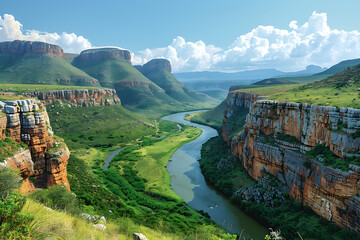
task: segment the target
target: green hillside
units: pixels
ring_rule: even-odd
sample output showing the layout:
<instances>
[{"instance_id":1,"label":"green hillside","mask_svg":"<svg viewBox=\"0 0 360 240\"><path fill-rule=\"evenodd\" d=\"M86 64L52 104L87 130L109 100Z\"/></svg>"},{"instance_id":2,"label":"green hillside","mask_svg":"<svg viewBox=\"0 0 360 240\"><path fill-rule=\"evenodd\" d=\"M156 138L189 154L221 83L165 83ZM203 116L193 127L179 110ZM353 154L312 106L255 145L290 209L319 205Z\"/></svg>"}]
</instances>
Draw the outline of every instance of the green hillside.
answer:
<instances>
[{"instance_id":1,"label":"green hillside","mask_svg":"<svg viewBox=\"0 0 360 240\"><path fill-rule=\"evenodd\" d=\"M81 70L74 67L67 61L59 56L51 55L24 56L14 57L9 57L9 55L4 54L0 54L0 83L34 84L61 85L93 86L100 86L97 80L91 77Z\"/></svg>"},{"instance_id":2,"label":"green hillside","mask_svg":"<svg viewBox=\"0 0 360 240\"><path fill-rule=\"evenodd\" d=\"M329 106L340 107L347 107L360 108L359 94L360 82L360 65L356 65L356 66L348 68L343 71L333 75L323 80L298 87L286 92L272 94L269 99L273 99L281 101L289 101L301 103L306 103Z\"/></svg>"},{"instance_id":3,"label":"green hillside","mask_svg":"<svg viewBox=\"0 0 360 240\"><path fill-rule=\"evenodd\" d=\"M219 100L221 101L225 99L228 93L228 90L222 89L209 89L205 90L202 90L198 92L203 93L209 96Z\"/></svg>"},{"instance_id":4,"label":"green hillside","mask_svg":"<svg viewBox=\"0 0 360 240\"><path fill-rule=\"evenodd\" d=\"M120 59L108 59L110 60L92 61L74 61L73 64L86 72L91 76L99 80L101 86L106 87L115 88L122 103L122 105L134 112L140 113L150 118L157 118L170 113L178 111L184 111L198 109L210 108L216 106L216 101L208 96L194 92L183 87L181 83L173 76L169 72L159 71L149 72L147 76L151 77L151 81L128 62Z\"/></svg>"},{"instance_id":5,"label":"green hillside","mask_svg":"<svg viewBox=\"0 0 360 240\"><path fill-rule=\"evenodd\" d=\"M324 74L331 75L342 71L349 67L351 67L360 64L360 58L358 59L354 59L342 61L339 63L333 66L321 73L317 74L318 75Z\"/></svg>"},{"instance_id":6,"label":"green hillside","mask_svg":"<svg viewBox=\"0 0 360 240\"><path fill-rule=\"evenodd\" d=\"M164 89L167 94L176 100L180 102L188 102L192 103L210 101L214 101L215 99L210 98L206 94L202 94L191 90L186 87L179 81L178 81L176 77L166 70L159 69L151 72L145 73L145 76L163 89Z\"/></svg>"},{"instance_id":7,"label":"green hillside","mask_svg":"<svg viewBox=\"0 0 360 240\"><path fill-rule=\"evenodd\" d=\"M331 76L331 74L325 74L321 73L321 74L312 75L308 76L292 77L277 78L265 79L252 84L253 85L264 85L262 86L271 85L290 84L300 84L309 83L321 80Z\"/></svg>"}]
</instances>

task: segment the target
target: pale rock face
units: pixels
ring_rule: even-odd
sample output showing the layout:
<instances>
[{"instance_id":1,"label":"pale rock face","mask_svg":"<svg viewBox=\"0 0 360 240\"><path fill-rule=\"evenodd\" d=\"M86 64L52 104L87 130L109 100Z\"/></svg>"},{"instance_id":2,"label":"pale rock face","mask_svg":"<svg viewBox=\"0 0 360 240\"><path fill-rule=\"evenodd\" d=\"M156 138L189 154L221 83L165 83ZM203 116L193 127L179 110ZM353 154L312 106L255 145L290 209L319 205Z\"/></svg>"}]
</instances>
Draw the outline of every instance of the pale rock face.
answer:
<instances>
[{"instance_id":1,"label":"pale rock face","mask_svg":"<svg viewBox=\"0 0 360 240\"><path fill-rule=\"evenodd\" d=\"M133 239L136 240L148 240L143 234L139 233L133 233Z\"/></svg>"},{"instance_id":2,"label":"pale rock face","mask_svg":"<svg viewBox=\"0 0 360 240\"><path fill-rule=\"evenodd\" d=\"M313 211L319 215L343 228L354 230L360 232L360 203L359 199L360 191L360 166L352 166L352 170L346 172L325 166L318 161L307 157L303 154L317 144L325 143L333 153L340 157L351 156L360 156L360 138L351 136L355 129L360 129L360 109L340 108L285 102L280 102L264 100L256 100L256 96L246 97L248 93L230 93L227 100L228 108L224 118L224 129L227 130L226 122L233 117L231 113L236 107L245 106L249 109L245 124L244 131L230 140L228 136L232 133L224 130L223 135L231 147L232 153L241 159L244 167L252 178L261 179L267 171L282 181L289 187L291 196L303 204L311 207ZM288 134L297 138L300 144L293 144L275 139L276 144L269 144L261 137L260 133L265 135Z\"/></svg>"},{"instance_id":3,"label":"pale rock face","mask_svg":"<svg viewBox=\"0 0 360 240\"><path fill-rule=\"evenodd\" d=\"M47 154L47 151L52 148L54 143L53 134L50 124L49 118L44 105L32 99L26 99L28 100L8 101L1 102L4 106L3 111L6 116L0 117L0 140L5 139L7 131L10 138L19 143L22 141L28 145L28 149L20 151L7 160L7 165L20 170L24 181L21 191L28 192L34 189L34 185L29 180L29 176L35 176L35 187L49 187L55 184L65 184L70 191L70 187L67 178L67 173L66 168L70 153L64 142L63 148L58 150L55 155Z\"/></svg>"},{"instance_id":4,"label":"pale rock face","mask_svg":"<svg viewBox=\"0 0 360 240\"><path fill-rule=\"evenodd\" d=\"M102 106L106 106L116 104L121 104L121 102L117 95L116 90L104 89L95 89L91 90L83 89L76 90L65 90L49 91L45 91L28 93L25 95L29 97L38 98L44 105L52 104L56 102L62 103L63 102L67 102L72 104L77 107L85 107Z\"/></svg>"}]
</instances>

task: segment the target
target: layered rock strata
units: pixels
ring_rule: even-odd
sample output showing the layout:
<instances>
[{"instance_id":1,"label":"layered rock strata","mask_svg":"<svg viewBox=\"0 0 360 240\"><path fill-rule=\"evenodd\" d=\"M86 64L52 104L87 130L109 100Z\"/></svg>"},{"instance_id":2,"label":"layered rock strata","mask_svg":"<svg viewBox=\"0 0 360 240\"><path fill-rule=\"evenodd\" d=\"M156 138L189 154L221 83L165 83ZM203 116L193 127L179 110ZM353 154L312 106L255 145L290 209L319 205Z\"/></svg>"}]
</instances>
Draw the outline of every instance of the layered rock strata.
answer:
<instances>
[{"instance_id":1,"label":"layered rock strata","mask_svg":"<svg viewBox=\"0 0 360 240\"><path fill-rule=\"evenodd\" d=\"M149 72L152 72L158 70L163 70L167 71L171 73L172 70L171 65L169 60L165 59L152 59L152 60L148 62L142 66L139 65L135 66L138 70L145 74Z\"/></svg>"},{"instance_id":2,"label":"layered rock strata","mask_svg":"<svg viewBox=\"0 0 360 240\"><path fill-rule=\"evenodd\" d=\"M116 48L100 48L96 49L90 49L82 51L79 56L75 57L73 63L75 65L81 64L85 62L89 63L90 62L99 62L105 60L121 60L129 62L131 65L131 55L129 51L124 49Z\"/></svg>"},{"instance_id":3,"label":"layered rock strata","mask_svg":"<svg viewBox=\"0 0 360 240\"><path fill-rule=\"evenodd\" d=\"M360 167L352 165L350 171L343 171L323 165L320 161L312 159L303 154L317 144L324 144L329 147L332 152L341 158L348 156L360 156L360 138L354 134L360 127L360 109L326 107L307 104L302 104L261 100L257 100L250 104L250 111L246 118L244 130L241 134L234 137L230 140L232 153L240 158L245 169L255 179L259 179L270 173L286 184L289 189L290 195L304 205L308 205L319 215L343 228L350 229L360 232L360 197ZM225 114L224 126L232 116L226 115L234 105L246 105L242 94L238 93L239 99L237 104L235 100L230 102L229 108ZM275 139L278 134L287 134L296 138L298 142L297 144ZM223 136L226 140L229 133L225 132Z\"/></svg>"},{"instance_id":4,"label":"layered rock strata","mask_svg":"<svg viewBox=\"0 0 360 240\"><path fill-rule=\"evenodd\" d=\"M0 43L0 54L21 55L33 55L46 54L50 54L59 55L57 56L63 57L63 52L62 48L56 45L51 44L43 42L18 40L13 41L1 42Z\"/></svg>"},{"instance_id":5,"label":"layered rock strata","mask_svg":"<svg viewBox=\"0 0 360 240\"><path fill-rule=\"evenodd\" d=\"M43 91L33 92L24 94L29 97L38 98L44 105L51 104L58 102L62 103L63 102L70 103L78 107L106 106L116 104L121 104L121 102L117 95L115 90L109 89L89 89L91 90L83 89L77 90L67 90L47 91Z\"/></svg>"},{"instance_id":6,"label":"layered rock strata","mask_svg":"<svg viewBox=\"0 0 360 240\"><path fill-rule=\"evenodd\" d=\"M64 142L58 143L54 142L53 133L50 124L49 117L43 104L32 99L27 100L5 101L0 103L3 107L4 115L0 117L0 123L6 122L6 126L4 130L5 123L1 125L1 132L7 132L8 136L14 140L19 145L21 141L28 145L28 150L21 149L13 156L6 160L7 164L20 170L26 186L25 189L31 190L33 187L28 178L34 175L35 179L35 187L43 188L52 186L54 184L66 184L69 189L66 171L66 167L69 156L69 151ZM56 154L49 154L47 151L57 149ZM1 140L5 140L6 134L1 134Z\"/></svg>"}]
</instances>

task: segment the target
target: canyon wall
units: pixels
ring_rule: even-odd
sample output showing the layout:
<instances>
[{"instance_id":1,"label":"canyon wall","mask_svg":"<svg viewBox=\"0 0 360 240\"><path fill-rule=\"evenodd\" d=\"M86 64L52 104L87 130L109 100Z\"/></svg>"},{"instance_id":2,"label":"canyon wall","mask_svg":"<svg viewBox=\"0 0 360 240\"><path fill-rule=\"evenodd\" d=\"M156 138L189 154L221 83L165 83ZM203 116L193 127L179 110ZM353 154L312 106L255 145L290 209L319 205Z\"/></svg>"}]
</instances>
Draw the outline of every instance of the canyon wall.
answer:
<instances>
[{"instance_id":1,"label":"canyon wall","mask_svg":"<svg viewBox=\"0 0 360 240\"><path fill-rule=\"evenodd\" d=\"M249 113L246 118L244 129L241 133L229 139L231 132L223 132L224 138L230 144L232 153L240 158L243 165L251 177L258 179L270 173L286 184L289 190L290 195L304 205L308 205L317 214L345 229L349 229L360 232L360 166L350 165L350 170L344 171L326 166L321 163L321 158L315 159L307 157L304 153L319 144L325 144L335 154L340 158L355 156L360 156L360 138L356 133L360 127L360 109L326 107L307 104L300 104L288 102L281 102L262 100L257 100L244 93L235 92L230 95L234 98L229 98L228 107L224 119L224 128L227 129L226 124L235 116L230 113L238 106L249 106ZM290 142L278 139L276 135L288 134L295 140Z\"/></svg>"},{"instance_id":2,"label":"canyon wall","mask_svg":"<svg viewBox=\"0 0 360 240\"><path fill-rule=\"evenodd\" d=\"M0 54L23 55L31 55L48 54L52 54L57 55L61 57L63 57L63 52L62 48L56 45L50 44L43 42L36 42L20 40L16 40L14 41L0 42Z\"/></svg>"},{"instance_id":3,"label":"canyon wall","mask_svg":"<svg viewBox=\"0 0 360 240\"><path fill-rule=\"evenodd\" d=\"M116 104L121 104L121 102L117 95L116 91L112 89L79 89L77 90L65 90L43 91L38 91L24 94L25 96L33 98L38 98L42 103L46 105L48 104L52 104L56 102L63 102L70 103L78 107L106 106Z\"/></svg>"},{"instance_id":4,"label":"canyon wall","mask_svg":"<svg viewBox=\"0 0 360 240\"><path fill-rule=\"evenodd\" d=\"M0 104L2 106L3 112L0 118L1 136L0 140L4 140L8 135L17 145L23 142L29 147L26 148L20 147L17 153L5 160L5 164L15 168L19 169L24 180L23 186L21 190L24 192L31 191L35 187L44 188L49 187L55 184L66 184L67 188L70 190L67 178L66 166L70 153L65 143L60 138L55 140L53 134L47 112L43 104L32 99L25 100L9 101L1 101ZM28 180L32 175L35 179L34 184Z\"/></svg>"}]
</instances>

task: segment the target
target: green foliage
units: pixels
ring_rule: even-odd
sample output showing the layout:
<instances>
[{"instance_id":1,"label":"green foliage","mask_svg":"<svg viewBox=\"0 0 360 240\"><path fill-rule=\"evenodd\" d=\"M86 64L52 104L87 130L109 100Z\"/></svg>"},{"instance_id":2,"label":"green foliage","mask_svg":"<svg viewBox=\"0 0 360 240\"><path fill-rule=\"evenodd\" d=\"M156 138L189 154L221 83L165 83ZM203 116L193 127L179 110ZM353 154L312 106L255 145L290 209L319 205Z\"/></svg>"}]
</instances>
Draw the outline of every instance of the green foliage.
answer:
<instances>
[{"instance_id":1,"label":"green foliage","mask_svg":"<svg viewBox=\"0 0 360 240\"><path fill-rule=\"evenodd\" d=\"M10 167L0 167L0 197L4 197L15 189L19 187L20 185L20 178L18 170L13 169Z\"/></svg>"},{"instance_id":2,"label":"green foliage","mask_svg":"<svg viewBox=\"0 0 360 240\"><path fill-rule=\"evenodd\" d=\"M288 134L278 134L277 133L276 138L279 140L287 142L294 144L301 144L301 142L294 136L292 136Z\"/></svg>"},{"instance_id":3,"label":"green foliage","mask_svg":"<svg viewBox=\"0 0 360 240\"><path fill-rule=\"evenodd\" d=\"M61 210L75 214L80 212L79 205L75 195L74 195L67 191L66 187L63 185L54 185L49 189L45 189L33 192L31 195L31 198L49 207L49 208Z\"/></svg>"},{"instance_id":4,"label":"green foliage","mask_svg":"<svg viewBox=\"0 0 360 240\"><path fill-rule=\"evenodd\" d=\"M52 126L57 135L65 139L65 141L70 148L93 147L102 147L106 148L130 141L145 135L153 135L156 131L155 127L143 120L137 115L125 109L119 105L112 105L104 107L89 107L75 108L61 107L56 105L53 108L48 106L48 111Z\"/></svg>"},{"instance_id":5,"label":"green foliage","mask_svg":"<svg viewBox=\"0 0 360 240\"><path fill-rule=\"evenodd\" d=\"M360 64L352 67L348 68L325 79L290 90L286 92L274 93L269 97L272 99L282 101L290 101L300 103L305 103L328 106L360 108L359 97L359 93L358 88L360 88Z\"/></svg>"},{"instance_id":6,"label":"green foliage","mask_svg":"<svg viewBox=\"0 0 360 240\"><path fill-rule=\"evenodd\" d=\"M200 112L195 114L191 119L190 121L193 122L202 124L214 127L215 128L219 131L222 127L224 117L224 113L226 109L226 101L224 100L223 102L214 108L204 112Z\"/></svg>"},{"instance_id":7,"label":"green foliage","mask_svg":"<svg viewBox=\"0 0 360 240\"><path fill-rule=\"evenodd\" d=\"M32 215L26 214L21 213L21 209L22 210L26 201L25 197L17 193L12 193L5 199L0 199L0 233L1 239L31 239L32 231L31 223L34 219Z\"/></svg>"},{"instance_id":8,"label":"green foliage","mask_svg":"<svg viewBox=\"0 0 360 240\"><path fill-rule=\"evenodd\" d=\"M227 196L230 197L237 190L243 187L248 187L254 184L255 182L246 172L241 166L239 161L229 154L228 147L222 138L219 136L211 139L203 145L201 152L200 166L203 174L208 181ZM218 167L219 161L224 161L223 167Z\"/></svg>"},{"instance_id":9,"label":"green foliage","mask_svg":"<svg viewBox=\"0 0 360 240\"><path fill-rule=\"evenodd\" d=\"M350 157L340 158L333 153L325 144L318 144L311 150L306 153L306 155L314 159L321 161L324 165L329 166L333 168L337 168L343 171L347 171L350 170L349 164L360 165L360 157L354 157L356 156Z\"/></svg>"},{"instance_id":10,"label":"green foliage","mask_svg":"<svg viewBox=\"0 0 360 240\"><path fill-rule=\"evenodd\" d=\"M10 138L11 137L7 137L2 141L0 141L0 162L4 162L7 158L11 157L21 148L27 149L29 147L24 143L17 143Z\"/></svg>"},{"instance_id":11,"label":"green foliage","mask_svg":"<svg viewBox=\"0 0 360 240\"><path fill-rule=\"evenodd\" d=\"M356 234L350 231L342 230L332 223L318 216L308 207L304 207L299 203L290 199L285 200L282 205L270 208L263 205L244 201L238 197L233 198L234 202L248 214L253 216L263 223L276 229L280 229L283 237L287 239L299 239L298 231L304 239L328 240L332 239L336 240L347 239L356 239Z\"/></svg>"}]
</instances>

